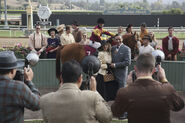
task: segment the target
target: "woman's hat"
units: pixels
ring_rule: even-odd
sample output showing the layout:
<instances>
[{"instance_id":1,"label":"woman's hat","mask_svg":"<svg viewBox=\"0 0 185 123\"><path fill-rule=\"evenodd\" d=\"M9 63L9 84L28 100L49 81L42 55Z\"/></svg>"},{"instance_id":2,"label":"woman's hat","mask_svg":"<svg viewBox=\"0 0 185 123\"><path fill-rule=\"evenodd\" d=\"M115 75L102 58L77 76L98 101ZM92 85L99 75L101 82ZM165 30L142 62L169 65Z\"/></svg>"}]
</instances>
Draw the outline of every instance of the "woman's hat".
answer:
<instances>
[{"instance_id":1,"label":"woman's hat","mask_svg":"<svg viewBox=\"0 0 185 123\"><path fill-rule=\"evenodd\" d=\"M65 25L63 24L60 25L56 28L58 32L60 32L64 30Z\"/></svg>"},{"instance_id":2,"label":"woman's hat","mask_svg":"<svg viewBox=\"0 0 185 123\"><path fill-rule=\"evenodd\" d=\"M143 36L142 40L146 39L150 41L151 43L152 41L152 40L150 36L148 35L144 35L144 38Z\"/></svg>"},{"instance_id":3,"label":"woman's hat","mask_svg":"<svg viewBox=\"0 0 185 123\"><path fill-rule=\"evenodd\" d=\"M0 69L8 69L6 70L10 69L14 69L19 68L24 66L24 62L20 61L18 61L13 51L4 51L0 52L0 60L1 58L0 63Z\"/></svg>"},{"instance_id":4,"label":"woman's hat","mask_svg":"<svg viewBox=\"0 0 185 123\"><path fill-rule=\"evenodd\" d=\"M54 28L50 28L48 31L49 36L51 32L54 31L55 31L55 35L56 34L59 32Z\"/></svg>"}]
</instances>

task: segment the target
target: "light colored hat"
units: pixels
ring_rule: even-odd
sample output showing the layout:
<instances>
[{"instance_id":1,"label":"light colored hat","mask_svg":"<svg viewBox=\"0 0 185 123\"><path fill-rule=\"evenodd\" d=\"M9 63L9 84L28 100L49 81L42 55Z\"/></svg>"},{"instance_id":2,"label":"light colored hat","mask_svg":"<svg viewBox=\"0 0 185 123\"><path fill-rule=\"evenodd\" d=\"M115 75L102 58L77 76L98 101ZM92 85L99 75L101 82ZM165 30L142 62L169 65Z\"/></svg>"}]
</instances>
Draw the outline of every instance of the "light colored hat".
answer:
<instances>
[{"instance_id":1,"label":"light colored hat","mask_svg":"<svg viewBox=\"0 0 185 123\"><path fill-rule=\"evenodd\" d=\"M56 28L58 32L63 31L65 26L66 25L62 24L60 25Z\"/></svg>"},{"instance_id":2,"label":"light colored hat","mask_svg":"<svg viewBox=\"0 0 185 123\"><path fill-rule=\"evenodd\" d=\"M80 29L82 33L82 34L86 34L87 32L87 28L85 27L81 27Z\"/></svg>"}]
</instances>

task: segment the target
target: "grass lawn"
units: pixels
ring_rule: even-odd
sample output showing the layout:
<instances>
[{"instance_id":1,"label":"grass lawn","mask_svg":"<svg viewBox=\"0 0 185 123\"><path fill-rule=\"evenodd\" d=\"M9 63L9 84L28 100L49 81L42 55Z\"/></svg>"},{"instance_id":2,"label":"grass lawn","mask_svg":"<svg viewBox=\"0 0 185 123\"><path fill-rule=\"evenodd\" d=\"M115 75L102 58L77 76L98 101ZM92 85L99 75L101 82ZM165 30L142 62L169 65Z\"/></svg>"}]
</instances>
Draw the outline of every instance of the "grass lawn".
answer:
<instances>
[{"instance_id":1,"label":"grass lawn","mask_svg":"<svg viewBox=\"0 0 185 123\"><path fill-rule=\"evenodd\" d=\"M18 30L10 30L12 31L8 30L0 30L0 38L3 37L13 37L11 38L16 37L24 37L24 31ZM161 39L167 36L168 35L167 31L166 33L162 32L155 32L155 36L157 39ZM185 39L185 33L181 32L175 32L174 35L180 39ZM91 36L91 32L90 32L87 33L89 38ZM47 34L46 32L45 34Z\"/></svg>"}]
</instances>

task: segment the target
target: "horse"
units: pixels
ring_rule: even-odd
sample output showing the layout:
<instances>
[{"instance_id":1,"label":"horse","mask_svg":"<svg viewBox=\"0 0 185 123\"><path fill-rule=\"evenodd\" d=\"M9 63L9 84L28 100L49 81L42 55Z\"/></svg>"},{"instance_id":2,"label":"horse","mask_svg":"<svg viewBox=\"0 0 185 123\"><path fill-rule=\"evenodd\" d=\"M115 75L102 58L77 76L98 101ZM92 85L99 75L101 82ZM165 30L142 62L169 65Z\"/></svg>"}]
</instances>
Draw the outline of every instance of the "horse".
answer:
<instances>
[{"instance_id":1,"label":"horse","mask_svg":"<svg viewBox=\"0 0 185 123\"><path fill-rule=\"evenodd\" d=\"M72 59L77 61L77 62L81 63L81 62L85 56L90 55L95 55L96 57L96 51L97 53L96 49L95 49L91 47L86 45L82 45L77 43L73 43L71 44L67 44L69 45L62 46L57 50L56 61L56 75L58 79L60 79L61 69L60 65L62 62L62 64L67 61L72 60Z\"/></svg>"},{"instance_id":2,"label":"horse","mask_svg":"<svg viewBox=\"0 0 185 123\"><path fill-rule=\"evenodd\" d=\"M139 36L136 32L133 34L122 35L123 41L122 41L124 45L128 46L131 50L131 58L134 59L137 54L138 56L139 50L138 45L139 37Z\"/></svg>"}]
</instances>

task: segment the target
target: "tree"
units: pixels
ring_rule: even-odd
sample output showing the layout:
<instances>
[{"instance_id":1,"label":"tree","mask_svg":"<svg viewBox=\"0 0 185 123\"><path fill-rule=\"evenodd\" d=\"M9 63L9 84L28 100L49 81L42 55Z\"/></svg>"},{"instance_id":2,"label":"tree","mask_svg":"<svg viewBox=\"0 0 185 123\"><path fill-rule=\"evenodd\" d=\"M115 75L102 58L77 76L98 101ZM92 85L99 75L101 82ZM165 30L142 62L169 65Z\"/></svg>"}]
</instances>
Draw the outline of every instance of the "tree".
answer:
<instances>
[{"instance_id":1,"label":"tree","mask_svg":"<svg viewBox=\"0 0 185 123\"><path fill-rule=\"evenodd\" d=\"M171 10L167 11L163 11L163 14L174 14L172 15L180 14L184 14L183 10L179 8L172 8Z\"/></svg>"}]
</instances>

